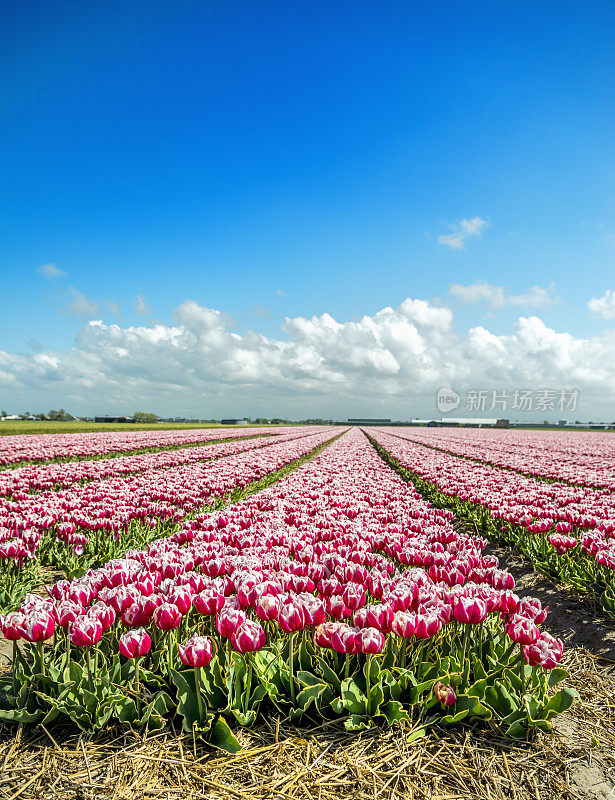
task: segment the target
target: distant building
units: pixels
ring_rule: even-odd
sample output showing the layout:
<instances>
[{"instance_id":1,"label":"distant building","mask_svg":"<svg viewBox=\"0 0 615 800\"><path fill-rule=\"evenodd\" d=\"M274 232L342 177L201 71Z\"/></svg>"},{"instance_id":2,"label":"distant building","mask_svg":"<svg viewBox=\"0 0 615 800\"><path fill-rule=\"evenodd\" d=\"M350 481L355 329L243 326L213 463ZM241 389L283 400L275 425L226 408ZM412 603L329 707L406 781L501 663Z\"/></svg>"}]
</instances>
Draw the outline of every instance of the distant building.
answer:
<instances>
[{"instance_id":1,"label":"distant building","mask_svg":"<svg viewBox=\"0 0 615 800\"><path fill-rule=\"evenodd\" d=\"M135 422L134 418L130 417L120 416L102 416L100 417L95 417L94 420L97 423L133 423Z\"/></svg>"},{"instance_id":2,"label":"distant building","mask_svg":"<svg viewBox=\"0 0 615 800\"><path fill-rule=\"evenodd\" d=\"M222 425L249 425L248 420L244 419L222 419L221 422Z\"/></svg>"},{"instance_id":3,"label":"distant building","mask_svg":"<svg viewBox=\"0 0 615 800\"><path fill-rule=\"evenodd\" d=\"M429 427L500 427L505 428L509 427L509 419L483 418L460 418L446 417L448 418L430 419L415 419L409 424L416 425L425 425Z\"/></svg>"},{"instance_id":4,"label":"distant building","mask_svg":"<svg viewBox=\"0 0 615 800\"><path fill-rule=\"evenodd\" d=\"M351 425L387 425L391 423L391 419L369 418L364 419L348 419L347 423Z\"/></svg>"}]
</instances>

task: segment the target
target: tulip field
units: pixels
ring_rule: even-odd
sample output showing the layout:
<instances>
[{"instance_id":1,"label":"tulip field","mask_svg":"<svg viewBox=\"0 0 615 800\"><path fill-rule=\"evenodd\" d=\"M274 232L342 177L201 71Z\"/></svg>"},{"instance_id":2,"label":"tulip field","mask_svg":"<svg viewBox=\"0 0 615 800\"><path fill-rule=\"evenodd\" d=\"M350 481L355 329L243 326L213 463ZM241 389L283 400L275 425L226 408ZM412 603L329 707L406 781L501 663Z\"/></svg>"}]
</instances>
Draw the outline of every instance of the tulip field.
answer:
<instances>
[{"instance_id":1,"label":"tulip field","mask_svg":"<svg viewBox=\"0 0 615 800\"><path fill-rule=\"evenodd\" d=\"M564 445L556 457L571 466L565 483L523 474L520 459L500 468L494 442L479 464L480 437L469 438L463 457L442 452L466 447L462 439L428 439L432 431L298 427L220 442L222 433L194 431L152 434L93 435L74 444L60 437L25 444L18 460L40 463L0 470L0 524L1 630L11 649L10 668L0 676L0 719L50 729L60 721L90 735L105 728L156 731L170 724L192 737L233 753L240 748L240 731L277 717L298 725L340 725L353 732L403 725L409 743L433 727L482 726L506 740L521 739L552 728L552 720L572 706L576 696L561 666L564 643L549 631L548 610L538 599L515 593L515 580L485 548L495 535L525 548L532 559L611 606L615 505L608 489L572 483L574 453ZM171 439L191 446L160 450ZM592 480L599 480L597 459L591 461ZM63 576L44 584L51 569ZM7 465L16 453L4 447Z\"/></svg>"},{"instance_id":2,"label":"tulip field","mask_svg":"<svg viewBox=\"0 0 615 800\"><path fill-rule=\"evenodd\" d=\"M481 536L513 546L521 552L541 571L598 601L607 615L615 618L615 493L611 488L615 455L615 439L608 434L563 434L545 433L509 431L436 431L413 428L369 430L369 435L420 490L436 504L452 510L457 518L470 524ZM550 448L554 451L554 463L558 464L567 481L555 479L546 456Z\"/></svg>"}]
</instances>

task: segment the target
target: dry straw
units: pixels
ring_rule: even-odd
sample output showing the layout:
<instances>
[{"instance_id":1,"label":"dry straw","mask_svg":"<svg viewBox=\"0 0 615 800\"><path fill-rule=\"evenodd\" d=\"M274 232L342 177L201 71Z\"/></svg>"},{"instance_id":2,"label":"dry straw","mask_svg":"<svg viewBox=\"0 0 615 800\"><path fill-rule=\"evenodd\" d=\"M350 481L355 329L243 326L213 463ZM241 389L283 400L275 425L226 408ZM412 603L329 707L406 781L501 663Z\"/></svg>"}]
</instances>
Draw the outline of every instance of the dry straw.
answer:
<instances>
[{"instance_id":1,"label":"dry straw","mask_svg":"<svg viewBox=\"0 0 615 800\"><path fill-rule=\"evenodd\" d=\"M194 800L201 798L248 800L300 799L311 800L402 800L498 800L606 798L615 785L615 676L600 661L581 649L570 649L566 657L571 676L568 683L578 689L583 700L558 721L557 732L523 743L504 741L485 728L431 731L425 738L411 740L409 728L349 735L338 723L298 728L285 720L269 719L253 730L239 732L244 749L233 757L195 744L190 737L176 735L172 729L149 736L126 733L89 738L78 735L73 728L60 726L29 732L25 729L5 728L0 746L0 799L43 800L56 797L65 800L141 800Z\"/></svg>"}]
</instances>

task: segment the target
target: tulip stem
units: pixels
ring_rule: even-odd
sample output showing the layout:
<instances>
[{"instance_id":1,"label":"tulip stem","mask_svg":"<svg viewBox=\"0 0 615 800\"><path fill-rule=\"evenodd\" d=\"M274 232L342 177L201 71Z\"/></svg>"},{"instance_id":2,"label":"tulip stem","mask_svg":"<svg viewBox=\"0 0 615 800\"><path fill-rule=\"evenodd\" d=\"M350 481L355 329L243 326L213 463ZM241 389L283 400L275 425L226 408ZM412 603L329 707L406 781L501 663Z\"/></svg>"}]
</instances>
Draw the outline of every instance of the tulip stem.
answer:
<instances>
[{"instance_id":1,"label":"tulip stem","mask_svg":"<svg viewBox=\"0 0 615 800\"><path fill-rule=\"evenodd\" d=\"M369 653L366 660L366 688L367 710L369 714L370 700L370 688L371 666L373 654Z\"/></svg>"},{"instance_id":2,"label":"tulip stem","mask_svg":"<svg viewBox=\"0 0 615 800\"><path fill-rule=\"evenodd\" d=\"M347 652L345 655L345 661L344 676L347 680L349 676L350 656Z\"/></svg>"},{"instance_id":3,"label":"tulip stem","mask_svg":"<svg viewBox=\"0 0 615 800\"><path fill-rule=\"evenodd\" d=\"M90 691L93 691L93 680L92 675L91 664L90 647L86 645L86 659L88 678L88 682Z\"/></svg>"},{"instance_id":4,"label":"tulip stem","mask_svg":"<svg viewBox=\"0 0 615 800\"><path fill-rule=\"evenodd\" d=\"M523 650L520 644L520 677L522 686L521 687L521 695L523 696L525 693L525 662L523 656Z\"/></svg>"},{"instance_id":5,"label":"tulip stem","mask_svg":"<svg viewBox=\"0 0 615 800\"><path fill-rule=\"evenodd\" d=\"M13 689L13 693L16 697L17 692L16 685L16 674L17 652L17 641L13 639L12 648L12 667Z\"/></svg>"},{"instance_id":6,"label":"tulip stem","mask_svg":"<svg viewBox=\"0 0 615 800\"><path fill-rule=\"evenodd\" d=\"M460 667L462 673L464 678L464 683L467 683L469 676L469 663L466 670L466 655L467 645L469 634L469 624L466 624L465 627L463 640L462 657Z\"/></svg>"},{"instance_id":7,"label":"tulip stem","mask_svg":"<svg viewBox=\"0 0 615 800\"><path fill-rule=\"evenodd\" d=\"M172 657L173 645L174 632L170 631L168 636L167 651L168 662L169 678L171 677L172 665L173 661Z\"/></svg>"},{"instance_id":8,"label":"tulip stem","mask_svg":"<svg viewBox=\"0 0 615 800\"><path fill-rule=\"evenodd\" d=\"M194 669L195 680L195 684L197 699L199 715L199 721L202 722L203 720L203 716L202 699L201 692L200 679L199 672L200 668L195 666Z\"/></svg>"},{"instance_id":9,"label":"tulip stem","mask_svg":"<svg viewBox=\"0 0 615 800\"><path fill-rule=\"evenodd\" d=\"M44 677L45 673L44 659L43 648L43 641L38 641L37 645L39 664L39 669L42 677Z\"/></svg>"},{"instance_id":10,"label":"tulip stem","mask_svg":"<svg viewBox=\"0 0 615 800\"><path fill-rule=\"evenodd\" d=\"M290 689L291 701L294 706L295 700L294 671L294 640L295 634L293 631L290 635L289 648L289 661L290 683Z\"/></svg>"},{"instance_id":11,"label":"tulip stem","mask_svg":"<svg viewBox=\"0 0 615 800\"><path fill-rule=\"evenodd\" d=\"M246 687L244 695L244 713L247 714L249 703L251 687L253 666L252 662L252 658L250 654L246 654L247 670L246 683Z\"/></svg>"}]
</instances>

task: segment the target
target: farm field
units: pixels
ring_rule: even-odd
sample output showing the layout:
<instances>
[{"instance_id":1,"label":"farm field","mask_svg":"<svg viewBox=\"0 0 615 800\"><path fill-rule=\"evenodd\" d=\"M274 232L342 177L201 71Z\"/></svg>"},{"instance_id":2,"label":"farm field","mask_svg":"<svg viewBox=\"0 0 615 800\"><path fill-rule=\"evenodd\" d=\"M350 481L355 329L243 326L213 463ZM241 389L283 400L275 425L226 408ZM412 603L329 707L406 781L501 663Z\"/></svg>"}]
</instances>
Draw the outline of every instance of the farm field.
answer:
<instances>
[{"instance_id":1,"label":"farm field","mask_svg":"<svg viewBox=\"0 0 615 800\"><path fill-rule=\"evenodd\" d=\"M214 431L207 445L195 430L166 445L141 436L122 432L114 443L42 436L19 451L39 462L19 468L8 463L0 473L0 622L7 665L0 674L3 773L0 789L8 797L174 797L412 797L559 798L608 797L615 784L615 681L609 667L615 647L580 647L576 630L562 630L561 615L532 593L532 564L552 580L552 594L596 623L596 641L612 642L615 497L607 486L611 437L592 434L578 444L545 432L468 432L311 427L278 429L265 436ZM550 453L568 477L564 483L545 473ZM544 454L530 474L526 449ZM586 471L604 484L572 483ZM515 577L504 565L516 553Z\"/></svg>"},{"instance_id":2,"label":"farm field","mask_svg":"<svg viewBox=\"0 0 615 800\"><path fill-rule=\"evenodd\" d=\"M0 436L7 435L33 435L67 433L112 432L125 432L171 430L180 430L207 429L214 428L224 430L232 430L237 428L254 427L269 428L278 426L265 425L235 426L223 426L216 422L210 423L102 423L77 421L71 422L41 421L19 421L12 421L0 422Z\"/></svg>"}]
</instances>

